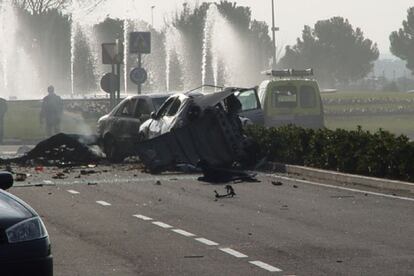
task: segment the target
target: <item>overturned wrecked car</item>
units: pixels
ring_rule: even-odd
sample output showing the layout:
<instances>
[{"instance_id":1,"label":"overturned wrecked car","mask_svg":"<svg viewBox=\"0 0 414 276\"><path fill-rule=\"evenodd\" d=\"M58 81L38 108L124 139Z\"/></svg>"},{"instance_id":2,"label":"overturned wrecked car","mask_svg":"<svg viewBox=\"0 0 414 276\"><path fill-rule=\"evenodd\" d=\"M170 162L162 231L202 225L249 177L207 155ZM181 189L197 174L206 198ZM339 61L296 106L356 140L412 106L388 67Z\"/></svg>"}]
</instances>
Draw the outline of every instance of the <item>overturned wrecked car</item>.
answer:
<instances>
[{"instance_id":1,"label":"overturned wrecked car","mask_svg":"<svg viewBox=\"0 0 414 276\"><path fill-rule=\"evenodd\" d=\"M181 164L188 164L201 167L233 168L236 163L240 166L247 166L255 162L255 147L253 142L243 134L243 121L248 120L242 116L247 114L251 120L259 121L263 119L263 115L255 88L248 89L242 88L226 88L219 92L209 93L203 93L199 91L194 91L172 95L164 103L157 112L151 113L151 118L141 125L139 131L139 142L134 149L141 160L151 172L160 172L165 170L172 169ZM244 98L245 95L250 95L253 103ZM243 108L243 101L247 107Z\"/></svg>"},{"instance_id":2,"label":"overturned wrecked car","mask_svg":"<svg viewBox=\"0 0 414 276\"><path fill-rule=\"evenodd\" d=\"M98 120L97 131L99 139L98 142L105 153L108 159L115 162L122 161L123 158L131 154L133 144L137 141L138 130L141 124L145 121L150 118L150 114L158 109L168 97L170 95L165 93L166 94L152 94L132 96L126 98L122 101L109 113L103 116Z\"/></svg>"}]
</instances>

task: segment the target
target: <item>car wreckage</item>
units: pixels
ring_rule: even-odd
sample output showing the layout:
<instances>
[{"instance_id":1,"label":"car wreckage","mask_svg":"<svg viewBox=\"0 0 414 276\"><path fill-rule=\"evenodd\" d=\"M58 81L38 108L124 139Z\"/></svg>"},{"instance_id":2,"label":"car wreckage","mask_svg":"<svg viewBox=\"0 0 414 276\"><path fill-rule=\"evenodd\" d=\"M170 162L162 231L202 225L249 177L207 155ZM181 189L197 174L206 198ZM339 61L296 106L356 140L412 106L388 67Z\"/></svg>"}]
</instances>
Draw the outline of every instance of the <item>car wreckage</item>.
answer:
<instances>
[{"instance_id":1,"label":"car wreckage","mask_svg":"<svg viewBox=\"0 0 414 276\"><path fill-rule=\"evenodd\" d=\"M206 167L213 168L234 168L236 163L238 167L245 167L253 164L256 160L256 150L254 142L243 134L243 125L253 121L257 123L263 120L263 114L257 94L256 88L233 88L229 87L213 93L205 93L198 91L177 94L170 96L156 112L151 113L151 118L141 125L139 131L139 142L135 148L135 152L147 168L152 172L159 172L176 168L177 165L188 165L197 166L204 170Z\"/></svg>"}]
</instances>

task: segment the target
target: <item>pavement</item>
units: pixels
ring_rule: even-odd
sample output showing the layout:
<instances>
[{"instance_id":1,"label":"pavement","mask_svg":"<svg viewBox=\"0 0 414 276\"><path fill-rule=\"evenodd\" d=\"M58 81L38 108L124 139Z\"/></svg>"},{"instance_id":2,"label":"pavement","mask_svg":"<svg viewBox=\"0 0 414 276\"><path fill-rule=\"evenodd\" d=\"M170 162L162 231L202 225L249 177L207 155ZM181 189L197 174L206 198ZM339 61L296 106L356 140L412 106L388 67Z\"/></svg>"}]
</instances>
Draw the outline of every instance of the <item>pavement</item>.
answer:
<instances>
[{"instance_id":1,"label":"pavement","mask_svg":"<svg viewBox=\"0 0 414 276\"><path fill-rule=\"evenodd\" d=\"M115 166L92 166L67 170L48 168L37 172L32 168L12 168L17 172L29 174L25 182L17 182L9 191L23 199L36 209L44 221L51 237L54 257L55 275L304 275L414 275L414 225L412 220L414 212L414 198L409 196L395 196L379 190L350 189L329 184L295 179L283 174L258 174L259 182L247 183L230 183L236 192L236 197L216 199L214 191L225 194L225 185L215 185L197 181L197 175L167 174L156 176L142 173L139 165L127 164ZM59 172L63 173L63 179L53 179Z\"/></svg>"}]
</instances>

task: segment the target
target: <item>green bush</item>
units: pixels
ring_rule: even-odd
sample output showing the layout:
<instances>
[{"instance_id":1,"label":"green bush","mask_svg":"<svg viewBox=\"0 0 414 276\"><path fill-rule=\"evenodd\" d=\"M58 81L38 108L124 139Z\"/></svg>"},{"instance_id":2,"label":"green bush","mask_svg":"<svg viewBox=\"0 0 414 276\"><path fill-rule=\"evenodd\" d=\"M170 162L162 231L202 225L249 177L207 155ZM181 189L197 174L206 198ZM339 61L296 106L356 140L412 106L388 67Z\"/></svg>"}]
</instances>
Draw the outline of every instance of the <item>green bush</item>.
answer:
<instances>
[{"instance_id":1,"label":"green bush","mask_svg":"<svg viewBox=\"0 0 414 276\"><path fill-rule=\"evenodd\" d=\"M277 128L267 128L259 126L250 126L246 131L247 135L253 138L258 144L262 155L267 156L269 161L300 165L349 173L410 181L414 181L414 142L409 141L408 137L403 135L397 136L387 131L380 129L374 133L362 130L361 126L355 130L349 131L341 129L333 130L325 129L313 130L290 125Z\"/></svg>"}]
</instances>

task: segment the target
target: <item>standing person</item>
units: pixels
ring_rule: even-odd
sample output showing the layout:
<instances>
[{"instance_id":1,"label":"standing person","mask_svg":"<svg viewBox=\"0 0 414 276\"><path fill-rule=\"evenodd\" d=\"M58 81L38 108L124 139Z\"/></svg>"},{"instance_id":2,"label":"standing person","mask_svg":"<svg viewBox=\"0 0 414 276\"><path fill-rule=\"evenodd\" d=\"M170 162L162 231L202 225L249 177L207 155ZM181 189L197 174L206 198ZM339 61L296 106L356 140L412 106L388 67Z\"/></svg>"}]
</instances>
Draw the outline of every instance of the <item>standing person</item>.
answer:
<instances>
[{"instance_id":1,"label":"standing person","mask_svg":"<svg viewBox=\"0 0 414 276\"><path fill-rule=\"evenodd\" d=\"M5 114L7 111L7 101L5 99L1 98L0 99L0 144L3 144L4 132L4 118Z\"/></svg>"},{"instance_id":2,"label":"standing person","mask_svg":"<svg viewBox=\"0 0 414 276\"><path fill-rule=\"evenodd\" d=\"M41 125L45 120L46 126L46 133L48 137L60 132L60 127L61 119L63 111L63 102L60 96L56 95L54 91L54 87L52 85L48 87L48 95L43 98L42 106L40 115L40 119Z\"/></svg>"}]
</instances>

